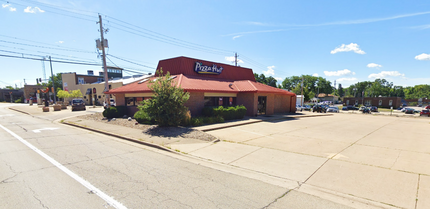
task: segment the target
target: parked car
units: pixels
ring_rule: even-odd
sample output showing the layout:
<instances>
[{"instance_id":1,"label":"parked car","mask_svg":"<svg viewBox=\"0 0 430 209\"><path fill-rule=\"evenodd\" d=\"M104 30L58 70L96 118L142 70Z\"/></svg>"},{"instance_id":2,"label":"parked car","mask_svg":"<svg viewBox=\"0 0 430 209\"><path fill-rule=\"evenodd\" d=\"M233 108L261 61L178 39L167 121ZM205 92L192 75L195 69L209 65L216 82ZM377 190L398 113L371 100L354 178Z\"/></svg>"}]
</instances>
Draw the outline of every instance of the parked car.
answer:
<instances>
[{"instance_id":1,"label":"parked car","mask_svg":"<svg viewBox=\"0 0 430 209\"><path fill-rule=\"evenodd\" d=\"M350 110L358 110L360 109L354 106L347 106L347 109Z\"/></svg>"},{"instance_id":2,"label":"parked car","mask_svg":"<svg viewBox=\"0 0 430 209\"><path fill-rule=\"evenodd\" d=\"M72 107L72 111L81 110L86 110L85 104L83 100L81 99L73 99L71 102Z\"/></svg>"},{"instance_id":3,"label":"parked car","mask_svg":"<svg viewBox=\"0 0 430 209\"><path fill-rule=\"evenodd\" d=\"M328 108L327 108L326 112L332 112L339 113L339 110L337 106L333 106Z\"/></svg>"},{"instance_id":4,"label":"parked car","mask_svg":"<svg viewBox=\"0 0 430 209\"><path fill-rule=\"evenodd\" d=\"M412 108L405 108L405 114L412 114L417 113L417 110L416 110Z\"/></svg>"},{"instance_id":5,"label":"parked car","mask_svg":"<svg viewBox=\"0 0 430 209\"><path fill-rule=\"evenodd\" d=\"M367 107L365 107L364 109L363 107L362 113L366 113L371 114L371 108Z\"/></svg>"},{"instance_id":6,"label":"parked car","mask_svg":"<svg viewBox=\"0 0 430 209\"><path fill-rule=\"evenodd\" d=\"M430 109L430 105L429 105L424 108L425 109Z\"/></svg>"},{"instance_id":7,"label":"parked car","mask_svg":"<svg viewBox=\"0 0 430 209\"><path fill-rule=\"evenodd\" d=\"M342 106L342 111L348 111L348 109L345 105L343 108Z\"/></svg>"},{"instance_id":8,"label":"parked car","mask_svg":"<svg viewBox=\"0 0 430 209\"><path fill-rule=\"evenodd\" d=\"M110 106L116 106L116 103L114 99L112 97L110 100ZM103 105L106 110L107 106L106 102L103 102Z\"/></svg>"},{"instance_id":9,"label":"parked car","mask_svg":"<svg viewBox=\"0 0 430 209\"><path fill-rule=\"evenodd\" d=\"M311 108L311 106L307 105L305 105L303 106L304 110L310 110Z\"/></svg>"},{"instance_id":10,"label":"parked car","mask_svg":"<svg viewBox=\"0 0 430 209\"><path fill-rule=\"evenodd\" d=\"M378 112L378 107L375 106L371 106L370 109L371 112Z\"/></svg>"},{"instance_id":11,"label":"parked car","mask_svg":"<svg viewBox=\"0 0 430 209\"><path fill-rule=\"evenodd\" d=\"M425 116L430 117L430 110L428 109L424 109L420 112L420 116Z\"/></svg>"},{"instance_id":12,"label":"parked car","mask_svg":"<svg viewBox=\"0 0 430 209\"><path fill-rule=\"evenodd\" d=\"M312 109L312 112L317 112L322 113L322 112L326 113L326 109L325 106L321 105L314 105Z\"/></svg>"}]
</instances>

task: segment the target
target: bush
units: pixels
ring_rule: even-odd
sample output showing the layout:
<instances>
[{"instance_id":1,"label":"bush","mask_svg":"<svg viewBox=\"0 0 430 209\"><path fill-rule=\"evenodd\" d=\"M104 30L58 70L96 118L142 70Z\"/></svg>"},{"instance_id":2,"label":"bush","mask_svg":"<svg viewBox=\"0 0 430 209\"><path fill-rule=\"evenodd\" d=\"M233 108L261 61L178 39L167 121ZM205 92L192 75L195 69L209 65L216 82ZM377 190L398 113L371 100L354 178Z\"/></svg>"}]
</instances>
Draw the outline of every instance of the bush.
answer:
<instances>
[{"instance_id":1,"label":"bush","mask_svg":"<svg viewBox=\"0 0 430 209\"><path fill-rule=\"evenodd\" d=\"M18 103L23 103L23 99L21 98L18 99L13 102Z\"/></svg>"},{"instance_id":2,"label":"bush","mask_svg":"<svg viewBox=\"0 0 430 209\"><path fill-rule=\"evenodd\" d=\"M110 118L114 118L117 117L118 113L117 108L115 107L111 107L106 109L103 111L103 116L110 119Z\"/></svg>"},{"instance_id":3,"label":"bush","mask_svg":"<svg viewBox=\"0 0 430 209\"><path fill-rule=\"evenodd\" d=\"M154 119L159 126L177 126L184 122L188 109L184 104L188 101L189 97L189 93L185 92L182 88L176 86L173 79L170 78L170 74L168 71L164 77L161 69L156 73L160 76L154 81L150 81L151 85L148 87L154 92L154 96L150 99L143 102L143 106L140 106L139 109L146 112L150 117Z\"/></svg>"},{"instance_id":4,"label":"bush","mask_svg":"<svg viewBox=\"0 0 430 209\"><path fill-rule=\"evenodd\" d=\"M241 119L246 115L246 111L247 111L246 107L242 105L241 105L233 107L234 106L232 106L224 108L223 106L215 107L205 107L202 112L204 116L209 117L222 117L226 120Z\"/></svg>"},{"instance_id":5,"label":"bush","mask_svg":"<svg viewBox=\"0 0 430 209\"><path fill-rule=\"evenodd\" d=\"M118 115L115 117L123 117L124 115L128 115L128 108L125 106L116 106L117 112L118 110Z\"/></svg>"},{"instance_id":6,"label":"bush","mask_svg":"<svg viewBox=\"0 0 430 209\"><path fill-rule=\"evenodd\" d=\"M134 115L134 117L138 123L145 124L150 124L148 125L154 124L155 121L151 118L149 116L146 112L142 111L137 111Z\"/></svg>"}]
</instances>

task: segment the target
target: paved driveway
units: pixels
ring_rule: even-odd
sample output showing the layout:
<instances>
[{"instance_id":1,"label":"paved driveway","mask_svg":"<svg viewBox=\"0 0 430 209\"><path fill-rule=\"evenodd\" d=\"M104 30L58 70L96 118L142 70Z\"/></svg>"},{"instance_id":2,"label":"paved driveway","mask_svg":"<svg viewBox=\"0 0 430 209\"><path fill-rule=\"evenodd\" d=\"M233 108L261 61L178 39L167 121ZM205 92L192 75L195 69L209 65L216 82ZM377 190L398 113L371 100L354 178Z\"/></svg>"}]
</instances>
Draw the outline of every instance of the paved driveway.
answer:
<instances>
[{"instance_id":1,"label":"paved driveway","mask_svg":"<svg viewBox=\"0 0 430 209\"><path fill-rule=\"evenodd\" d=\"M322 117L300 118L292 120L273 122L263 122L207 132L220 138L222 142L187 152L191 155L258 172L290 182L289 187L302 191L317 191L348 199L346 203L352 205L358 202L380 207L423 208L430 208L430 118L404 118L383 116L352 114L335 114L332 116Z\"/></svg>"}]
</instances>

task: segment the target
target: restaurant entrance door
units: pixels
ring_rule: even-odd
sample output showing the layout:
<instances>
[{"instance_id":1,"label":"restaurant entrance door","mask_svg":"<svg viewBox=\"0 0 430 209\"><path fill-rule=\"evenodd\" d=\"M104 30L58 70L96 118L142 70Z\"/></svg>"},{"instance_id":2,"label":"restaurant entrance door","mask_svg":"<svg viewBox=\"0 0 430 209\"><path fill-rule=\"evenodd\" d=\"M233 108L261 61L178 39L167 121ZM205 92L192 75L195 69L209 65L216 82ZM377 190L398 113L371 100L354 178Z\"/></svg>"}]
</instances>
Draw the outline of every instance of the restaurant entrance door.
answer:
<instances>
[{"instance_id":1,"label":"restaurant entrance door","mask_svg":"<svg viewBox=\"0 0 430 209\"><path fill-rule=\"evenodd\" d=\"M265 115L266 113L266 109L267 97L265 96L258 96L257 114L260 115Z\"/></svg>"}]
</instances>

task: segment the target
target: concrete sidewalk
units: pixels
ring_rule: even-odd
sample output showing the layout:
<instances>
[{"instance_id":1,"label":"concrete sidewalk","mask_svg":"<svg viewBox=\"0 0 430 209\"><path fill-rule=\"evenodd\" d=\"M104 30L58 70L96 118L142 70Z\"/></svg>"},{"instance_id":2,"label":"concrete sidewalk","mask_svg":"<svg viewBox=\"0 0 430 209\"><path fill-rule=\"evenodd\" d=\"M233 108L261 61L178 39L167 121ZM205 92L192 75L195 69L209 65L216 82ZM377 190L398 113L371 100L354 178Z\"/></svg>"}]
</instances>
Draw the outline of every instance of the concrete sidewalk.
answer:
<instances>
[{"instance_id":1,"label":"concrete sidewalk","mask_svg":"<svg viewBox=\"0 0 430 209\"><path fill-rule=\"evenodd\" d=\"M215 136L220 140L208 141L178 137L160 137L144 135L142 130L76 118L77 113L67 111L68 115L64 122L79 127L128 140L187 156L204 161L219 164L255 174L249 174L245 176L281 186L290 189L320 197L327 200L355 208L410 208L419 209L430 208L430 170L424 167L430 155L422 154L428 152L426 146L430 144L423 139L407 152L395 151L409 145L398 142L396 134L389 134L397 141L377 142L384 135L378 135L376 131L395 120L400 120L396 117L369 117L365 115L333 114L304 112L288 115L261 116L223 123L197 127L195 129L207 132ZM37 108L28 106L19 106L14 109L41 117L48 115ZM411 150L420 149L416 156L420 158L419 163L410 169L406 163L410 162ZM358 127L345 126L349 117L367 127L363 131ZM393 151L382 148L373 148L373 143L387 143L395 146ZM102 109L89 109L78 114L88 114ZM330 127L345 127L338 132L330 131ZM286 137L283 133L295 133L290 137ZM419 120L406 118L406 120L425 121ZM52 115L61 114L53 111ZM370 133L372 140L368 141ZM355 144L361 140L361 145ZM59 117L49 116L54 119ZM311 132L308 127L312 127Z\"/></svg>"}]
</instances>

